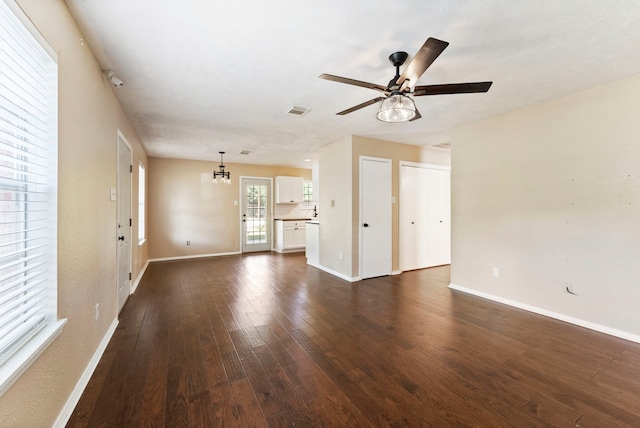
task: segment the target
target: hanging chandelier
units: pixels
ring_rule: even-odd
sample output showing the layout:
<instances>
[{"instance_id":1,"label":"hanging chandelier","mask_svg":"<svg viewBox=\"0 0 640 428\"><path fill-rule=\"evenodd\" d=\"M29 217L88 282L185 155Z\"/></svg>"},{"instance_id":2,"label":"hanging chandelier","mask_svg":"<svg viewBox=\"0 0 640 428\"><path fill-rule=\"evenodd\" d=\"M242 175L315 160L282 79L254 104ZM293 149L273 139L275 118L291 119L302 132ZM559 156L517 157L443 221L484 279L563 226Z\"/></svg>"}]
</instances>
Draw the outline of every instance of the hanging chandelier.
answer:
<instances>
[{"instance_id":1,"label":"hanging chandelier","mask_svg":"<svg viewBox=\"0 0 640 428\"><path fill-rule=\"evenodd\" d=\"M224 151L220 151L221 159L221 163L219 166L219 170L213 172L213 183L217 184L218 182L218 177L221 177L221 182L226 184L230 184L231 182L230 177L230 173L229 171L225 171L225 166L223 163L223 156L225 152Z\"/></svg>"}]
</instances>

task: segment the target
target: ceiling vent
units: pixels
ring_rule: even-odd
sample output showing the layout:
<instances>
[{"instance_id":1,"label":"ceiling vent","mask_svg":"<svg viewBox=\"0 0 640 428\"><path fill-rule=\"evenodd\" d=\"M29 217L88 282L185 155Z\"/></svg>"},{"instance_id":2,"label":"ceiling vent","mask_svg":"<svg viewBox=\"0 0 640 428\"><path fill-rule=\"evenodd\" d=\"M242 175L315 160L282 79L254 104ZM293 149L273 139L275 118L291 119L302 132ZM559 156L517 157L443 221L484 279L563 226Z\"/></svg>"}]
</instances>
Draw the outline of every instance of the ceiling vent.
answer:
<instances>
[{"instance_id":1,"label":"ceiling vent","mask_svg":"<svg viewBox=\"0 0 640 428\"><path fill-rule=\"evenodd\" d=\"M287 109L286 113L298 116L302 116L308 112L311 109L306 107L296 106L294 105Z\"/></svg>"},{"instance_id":2,"label":"ceiling vent","mask_svg":"<svg viewBox=\"0 0 640 428\"><path fill-rule=\"evenodd\" d=\"M247 155L251 152L247 150L243 150L239 153L242 155Z\"/></svg>"},{"instance_id":3,"label":"ceiling vent","mask_svg":"<svg viewBox=\"0 0 640 428\"><path fill-rule=\"evenodd\" d=\"M450 150L451 148L451 143L449 142L445 143L443 143L435 145L432 147L437 147L439 148L446 149Z\"/></svg>"}]
</instances>

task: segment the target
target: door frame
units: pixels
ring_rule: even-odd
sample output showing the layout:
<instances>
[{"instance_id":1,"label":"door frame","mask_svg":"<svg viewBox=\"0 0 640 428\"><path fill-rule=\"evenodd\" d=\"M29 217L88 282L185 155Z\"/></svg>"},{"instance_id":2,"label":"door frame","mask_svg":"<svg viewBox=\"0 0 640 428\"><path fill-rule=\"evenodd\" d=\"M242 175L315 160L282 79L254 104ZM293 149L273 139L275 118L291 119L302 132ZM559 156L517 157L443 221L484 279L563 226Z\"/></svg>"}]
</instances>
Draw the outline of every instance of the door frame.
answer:
<instances>
[{"instance_id":1,"label":"door frame","mask_svg":"<svg viewBox=\"0 0 640 428\"><path fill-rule=\"evenodd\" d=\"M131 240L132 236L132 215L133 193L133 173L132 169L133 149L124 135L119 129L117 129L116 150L117 155L116 168L117 173L116 198L116 296L117 314L121 311L131 293L132 253L133 252ZM120 208L123 201L120 192L120 181L124 174L129 174L129 209L128 216L130 220L128 228L125 221L125 231L123 234L125 237L125 242L128 242L127 249L127 266L125 267L129 274L127 285L128 288L127 297L121 304L120 300L119 285L120 259L120 248L118 240L119 231L117 226L120 214ZM128 148L129 154L129 167L126 171L121 171L120 164L121 141Z\"/></svg>"},{"instance_id":2,"label":"door frame","mask_svg":"<svg viewBox=\"0 0 640 428\"><path fill-rule=\"evenodd\" d=\"M393 211L392 207L393 181L393 164L392 159L367 156L360 155L359 158L359 198L358 221L359 247L359 255L358 280L367 279L363 277L363 257L364 253L363 240L363 191L363 161L373 161L388 164L389 170L388 178L389 180L389 188L388 195L381 195L380 198L386 200L380 202L382 206L388 206L389 223L388 227L389 237L389 243L388 248L389 254L388 275L392 275L392 264L393 252L392 248L393 238Z\"/></svg>"},{"instance_id":3,"label":"door frame","mask_svg":"<svg viewBox=\"0 0 640 428\"><path fill-rule=\"evenodd\" d=\"M402 191L403 177L403 167L409 167L427 169L431 169L442 170L451 172L451 166L405 161L399 161L399 196L398 200L399 204L399 213L398 217L399 225L399 265L400 271L405 271L405 267L403 249L403 240L405 239L406 232L405 230L406 226L403 221L403 208Z\"/></svg>"},{"instance_id":4,"label":"door frame","mask_svg":"<svg viewBox=\"0 0 640 428\"><path fill-rule=\"evenodd\" d=\"M270 222L267 233L269 242L269 251L273 251L274 247L274 230L273 217L274 207L274 182L273 177L243 176L239 176L239 198L238 211L239 233L239 253L244 254L243 250L244 244L243 210L244 196L243 180L247 179L268 180L270 189L269 200L267 205L268 213L268 218Z\"/></svg>"}]
</instances>

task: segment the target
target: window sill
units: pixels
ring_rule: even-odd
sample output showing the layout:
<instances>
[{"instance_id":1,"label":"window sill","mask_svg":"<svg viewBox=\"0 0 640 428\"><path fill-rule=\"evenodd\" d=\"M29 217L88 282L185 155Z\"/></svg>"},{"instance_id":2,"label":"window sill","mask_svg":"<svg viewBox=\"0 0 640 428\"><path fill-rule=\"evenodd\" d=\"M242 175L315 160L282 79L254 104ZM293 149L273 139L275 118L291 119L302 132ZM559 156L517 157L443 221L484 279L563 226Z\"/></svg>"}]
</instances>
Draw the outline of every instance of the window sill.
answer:
<instances>
[{"instance_id":1,"label":"window sill","mask_svg":"<svg viewBox=\"0 0 640 428\"><path fill-rule=\"evenodd\" d=\"M46 349L62 331L63 327L66 323L68 319L62 319L46 327L34 337L24 346L11 357L0 369L0 398L10 387Z\"/></svg>"}]
</instances>

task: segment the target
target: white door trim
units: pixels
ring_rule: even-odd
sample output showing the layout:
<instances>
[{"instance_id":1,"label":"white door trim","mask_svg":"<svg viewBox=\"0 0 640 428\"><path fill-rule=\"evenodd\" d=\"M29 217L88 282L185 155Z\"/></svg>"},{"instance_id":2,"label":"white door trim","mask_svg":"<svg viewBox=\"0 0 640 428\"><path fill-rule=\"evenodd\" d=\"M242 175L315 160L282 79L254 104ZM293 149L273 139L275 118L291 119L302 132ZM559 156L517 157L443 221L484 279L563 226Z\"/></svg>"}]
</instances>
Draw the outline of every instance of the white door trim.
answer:
<instances>
[{"instance_id":1,"label":"white door trim","mask_svg":"<svg viewBox=\"0 0 640 428\"><path fill-rule=\"evenodd\" d=\"M120 129L117 129L117 170L117 182L116 223L120 220L120 206L122 202L121 196L119 191L120 185L121 174L129 174L129 209L128 216L131 221L129 225L125 223L122 231L119 231L116 224L116 239L121 232L128 243L127 248L127 265L125 267L130 276L132 269L132 242L131 244L132 230L133 178L132 169L133 149ZM116 240L116 297L117 311L118 313L125 304L120 302L120 295L118 291L120 285L119 282L120 261L118 240ZM128 171L120 171L120 141L129 149L129 163L130 167ZM127 295L131 295L131 278L127 280L128 291Z\"/></svg>"},{"instance_id":2,"label":"white door trim","mask_svg":"<svg viewBox=\"0 0 640 428\"><path fill-rule=\"evenodd\" d=\"M268 238L272 252L274 249L274 231L273 218L275 194L273 179L272 177L246 176L239 176L239 182L238 186L239 192L238 207L239 241L239 246L238 253L243 254L244 231L243 224L243 211L242 209L244 201L243 200L244 192L242 183L243 179L249 179L268 180L270 188L269 202L267 207L268 209L268 218L271 223L268 229Z\"/></svg>"},{"instance_id":3,"label":"white door trim","mask_svg":"<svg viewBox=\"0 0 640 428\"><path fill-rule=\"evenodd\" d=\"M404 222L402 221L404 217L403 212L402 190L403 186L403 167L410 167L426 169L433 169L438 170L451 171L451 167L449 166L440 165L407 161L399 161L399 196L398 200L399 206L399 214L398 218L399 224L399 266L401 272L405 270L405 263L403 251L404 246L402 241L406 238L406 234Z\"/></svg>"}]
</instances>

